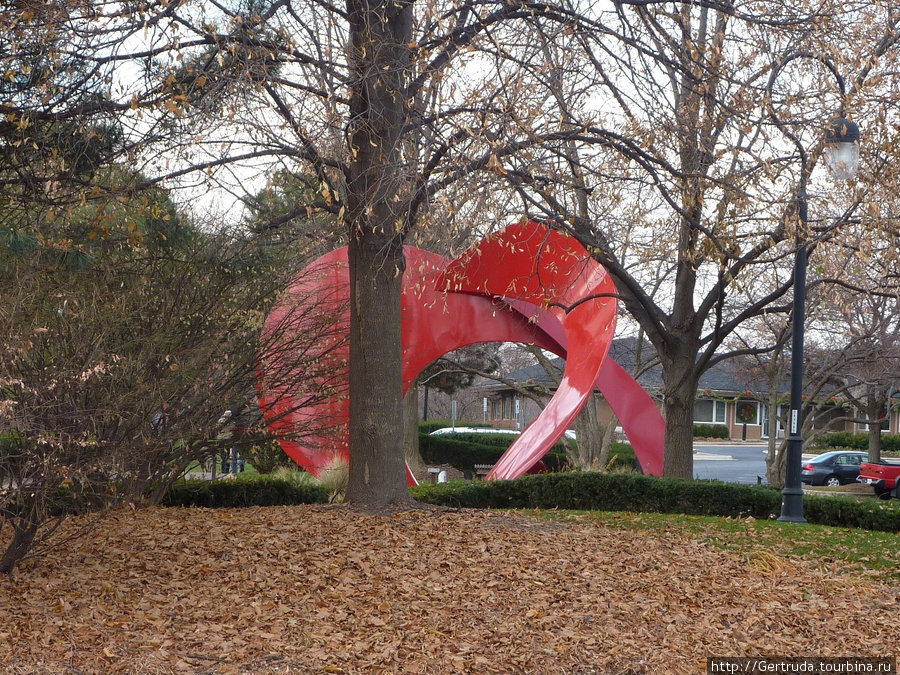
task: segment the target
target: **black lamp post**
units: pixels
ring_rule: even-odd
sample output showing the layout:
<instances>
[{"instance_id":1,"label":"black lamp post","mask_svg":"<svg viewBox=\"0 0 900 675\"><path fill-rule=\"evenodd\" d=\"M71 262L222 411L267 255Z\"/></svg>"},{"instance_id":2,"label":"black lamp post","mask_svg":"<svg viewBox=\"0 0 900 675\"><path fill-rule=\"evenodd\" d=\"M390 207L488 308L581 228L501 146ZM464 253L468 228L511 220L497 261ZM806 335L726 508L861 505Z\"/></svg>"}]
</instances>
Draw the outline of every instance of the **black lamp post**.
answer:
<instances>
[{"instance_id":1,"label":"black lamp post","mask_svg":"<svg viewBox=\"0 0 900 675\"><path fill-rule=\"evenodd\" d=\"M837 81L842 101L846 94L844 81L831 61L811 52L801 51L788 54L773 68L767 87L770 117L779 129L797 148L801 163L801 167L796 196L799 225L795 236L796 252L793 274L793 313L791 383L785 483L782 493L781 521L804 522L801 479L802 449L802 400L804 365L804 325L806 290L808 208L807 191L809 170L806 151L799 139L777 116L771 101L773 84L781 71L790 62L799 58L815 59L827 67ZM825 161L833 177L839 180L846 180L855 177L858 167L860 134L858 126L846 119L842 111L826 132Z\"/></svg>"}]
</instances>

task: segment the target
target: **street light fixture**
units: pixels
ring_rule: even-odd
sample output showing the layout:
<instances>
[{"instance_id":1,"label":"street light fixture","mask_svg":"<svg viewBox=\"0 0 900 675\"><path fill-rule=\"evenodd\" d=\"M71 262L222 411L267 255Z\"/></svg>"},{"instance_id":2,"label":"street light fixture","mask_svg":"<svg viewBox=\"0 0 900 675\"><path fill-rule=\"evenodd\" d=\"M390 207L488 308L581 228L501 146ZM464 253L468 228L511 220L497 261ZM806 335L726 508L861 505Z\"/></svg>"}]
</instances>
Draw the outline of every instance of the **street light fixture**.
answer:
<instances>
[{"instance_id":1,"label":"street light fixture","mask_svg":"<svg viewBox=\"0 0 900 675\"><path fill-rule=\"evenodd\" d=\"M849 180L855 178L858 172L860 131L858 125L848 120L843 115L832 121L826 132L826 143L824 151L825 162L832 176L838 180Z\"/></svg>"},{"instance_id":2,"label":"street light fixture","mask_svg":"<svg viewBox=\"0 0 900 675\"><path fill-rule=\"evenodd\" d=\"M795 235L796 251L793 274L793 315L790 407L789 416L785 483L782 493L781 521L804 522L801 479L802 449L802 398L804 367L804 325L806 290L808 206L807 187L810 170L806 151L799 139L777 116L772 101L772 87L779 74L787 64L799 58L807 58L819 61L831 72L837 81L842 103L846 94L844 81L830 60L807 51L789 53L773 68L767 87L767 96L770 117L777 127L797 148L801 164L796 196L799 225ZM858 169L860 132L858 126L846 118L843 109L838 117L826 132L825 162L835 180L847 180L855 177Z\"/></svg>"}]
</instances>

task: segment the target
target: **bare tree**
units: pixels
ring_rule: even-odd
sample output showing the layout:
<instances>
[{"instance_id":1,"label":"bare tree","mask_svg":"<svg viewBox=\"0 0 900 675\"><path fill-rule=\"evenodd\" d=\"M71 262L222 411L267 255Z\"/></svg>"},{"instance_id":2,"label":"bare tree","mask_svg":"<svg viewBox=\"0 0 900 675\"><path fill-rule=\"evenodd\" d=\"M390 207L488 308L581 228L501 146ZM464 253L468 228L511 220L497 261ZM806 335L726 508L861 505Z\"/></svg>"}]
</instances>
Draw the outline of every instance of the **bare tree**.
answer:
<instances>
[{"instance_id":1,"label":"bare tree","mask_svg":"<svg viewBox=\"0 0 900 675\"><path fill-rule=\"evenodd\" d=\"M401 450L395 440L400 422L400 293L404 267L403 238L432 224L444 230L460 209L456 199L473 200L455 187L466 183L482 193L504 174L500 154L525 152L542 140L527 127L537 101L529 100L526 89L508 78L515 71L525 29L538 18L563 24L578 19L568 7L537 3L384 3L351 0L345 7L323 2L250 2L231 5L155 2L80 15L81 34L94 36L92 65L116 83L97 110L121 110L126 134L153 150L134 154L137 161L146 160L145 173L159 179L190 181L200 170L217 174L222 181L273 166L298 174L314 176L320 198L281 212L269 225L273 229L305 210L330 212L343 222L349 247L351 283L350 358L350 417L351 463L347 500L375 504L408 503ZM501 69L504 78L493 81L485 70ZM118 74L136 70L140 76L127 81Z\"/></svg>"},{"instance_id":2,"label":"bare tree","mask_svg":"<svg viewBox=\"0 0 900 675\"><path fill-rule=\"evenodd\" d=\"M666 429L665 475L692 476L692 411L699 377L707 368L732 355L724 349L725 339L750 318L764 311L785 313L792 280L778 260L791 260L797 220L792 197L799 165L794 156L784 154L778 131L769 125L770 99L765 87L772 66L783 53L804 47L827 55L826 34L814 28L826 16L829 28L847 38L865 28L878 39L855 43L853 56L840 64L852 83L851 98L867 87L878 87L875 62L895 59L896 18L891 11L869 8L863 16L837 10L826 3L793 11L775 3L753 18L731 5L656 2L619 4L603 17L604 31L546 31L558 59L553 78L543 78L544 92L564 84L566 92L551 97L563 131L577 129L577 154L567 142L535 156L532 162L508 161L504 170L529 207L568 227L612 274L624 304L657 349L663 370ZM838 110L837 86L813 59L776 85L771 102L811 149L809 171L816 165L821 143L809 133L821 129L818 119ZM813 246L836 236L859 211L866 195L850 188L840 209L821 193L811 195L816 216ZM764 270L775 272L747 293L741 291ZM585 193L590 207L589 218L584 215ZM584 59L571 56L582 49Z\"/></svg>"},{"instance_id":3,"label":"bare tree","mask_svg":"<svg viewBox=\"0 0 900 675\"><path fill-rule=\"evenodd\" d=\"M729 3L634 2L598 7L567 3L381 2L245 1L231 3L153 2L118 5L72 3L61 24L67 34L59 63L78 61L99 94L81 102L37 96L26 106L0 104L0 112L40 123L67 113L117 115L125 147L150 178L196 189L208 175L237 192L275 168L314 178L317 197L271 218L273 230L302 212L324 211L342 221L351 251L351 474L348 499L375 504L408 502L395 432L401 423L399 314L404 238L455 225L467 202L496 204L504 216L514 194L524 207L566 223L613 275L626 305L656 347L664 368L667 431L666 474L691 475L691 410L699 374L717 360L723 339L748 317L782 300L791 288L789 278L761 291L749 307L732 304L729 292L755 263L789 255L795 219L785 208L793 159L768 148L765 82L775 54L837 35L850 40L863 25L879 39L853 41L857 53L843 65L853 72L853 96L888 69L896 36L894 14L877 6L790 8L774 1L753 17ZM803 70L804 94L819 114L834 107L828 84L813 70ZM856 210L830 211L817 201L828 218L815 233L821 239ZM778 91L776 104L785 109L799 93ZM486 199L484 193L507 184L506 198ZM32 43L41 28L25 23Z\"/></svg>"},{"instance_id":4,"label":"bare tree","mask_svg":"<svg viewBox=\"0 0 900 675\"><path fill-rule=\"evenodd\" d=\"M842 420L867 426L869 436L868 452L870 461L880 462L882 422L886 422L890 397L900 386L900 309L897 295L883 285L865 288L861 282L869 275L857 274L854 280L856 287L851 291L843 286L832 287L828 295L831 302L831 320L834 335L829 336L841 345L840 359L836 361L833 377L837 384L837 394L849 410ZM869 266L871 271L880 267L873 262Z\"/></svg>"},{"instance_id":5,"label":"bare tree","mask_svg":"<svg viewBox=\"0 0 900 675\"><path fill-rule=\"evenodd\" d=\"M806 319L811 339L804 368L803 434L807 442L820 433L851 423L868 425L870 438L869 451L872 458L880 457L880 433L890 395L897 388L897 335L896 296L869 274L854 274L852 290L846 287L848 276L841 282L827 274L817 280L811 291L810 312ZM762 315L742 326L739 345L733 339L729 347L745 355L735 363L747 382L759 381L767 393L765 402L769 411L769 449L766 462L768 484L775 486L783 486L785 471L785 438L778 440L775 433L776 423L786 424L783 413L779 412L787 401L786 387L791 355L787 348L791 327L781 315ZM830 247L832 255L825 257L819 267L826 274L847 263ZM880 264L872 263L871 268L880 268Z\"/></svg>"}]
</instances>

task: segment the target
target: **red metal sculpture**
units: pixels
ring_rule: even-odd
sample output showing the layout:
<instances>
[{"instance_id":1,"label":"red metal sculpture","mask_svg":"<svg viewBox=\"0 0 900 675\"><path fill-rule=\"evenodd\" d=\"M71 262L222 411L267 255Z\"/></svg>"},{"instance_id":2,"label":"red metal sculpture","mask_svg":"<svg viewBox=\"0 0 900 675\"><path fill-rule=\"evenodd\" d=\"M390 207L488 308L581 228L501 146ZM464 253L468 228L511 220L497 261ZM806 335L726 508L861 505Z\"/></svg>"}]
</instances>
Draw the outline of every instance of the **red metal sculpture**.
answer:
<instances>
[{"instance_id":1,"label":"red metal sculpture","mask_svg":"<svg viewBox=\"0 0 900 675\"><path fill-rule=\"evenodd\" d=\"M426 366L445 353L470 344L493 341L512 341L533 344L567 358L561 385L545 409L499 460L487 478L511 479L520 476L540 460L568 428L594 389L599 388L620 420L645 473L661 475L664 423L654 402L624 370L607 357L615 326L616 310L615 289L604 269L571 237L534 221L515 225L489 237L455 261L412 247L404 247L408 265L404 277L402 317L404 391ZM297 278L267 318L263 335L266 346L260 356L259 400L263 414L288 456L315 475L337 459L349 460L348 428L349 398L340 385L346 382L348 366L347 334L349 283L345 248L319 258ZM320 303L337 318L334 329L317 343L312 366L299 373L290 363L291 336L310 329L309 318L323 312ZM316 399L323 385L333 381L332 395Z\"/></svg>"}]
</instances>

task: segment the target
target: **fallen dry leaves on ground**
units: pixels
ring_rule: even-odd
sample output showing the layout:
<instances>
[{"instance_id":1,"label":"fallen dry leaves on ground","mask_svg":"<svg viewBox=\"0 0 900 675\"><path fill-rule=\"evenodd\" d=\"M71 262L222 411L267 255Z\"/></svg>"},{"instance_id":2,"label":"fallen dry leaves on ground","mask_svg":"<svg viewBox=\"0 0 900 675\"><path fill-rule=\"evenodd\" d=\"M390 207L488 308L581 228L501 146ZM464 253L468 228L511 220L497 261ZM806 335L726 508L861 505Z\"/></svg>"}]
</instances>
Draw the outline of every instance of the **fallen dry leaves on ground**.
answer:
<instances>
[{"instance_id":1,"label":"fallen dry leaves on ground","mask_svg":"<svg viewBox=\"0 0 900 675\"><path fill-rule=\"evenodd\" d=\"M591 521L549 522L528 516L486 512L426 510L376 515L339 507L301 506L222 510L160 508L112 513L99 529L22 568L14 580L0 579L0 673L46 673L703 673L707 656L891 656L900 653L900 590L859 577L826 575L804 560L729 554L683 534L613 530Z\"/></svg>"}]
</instances>

